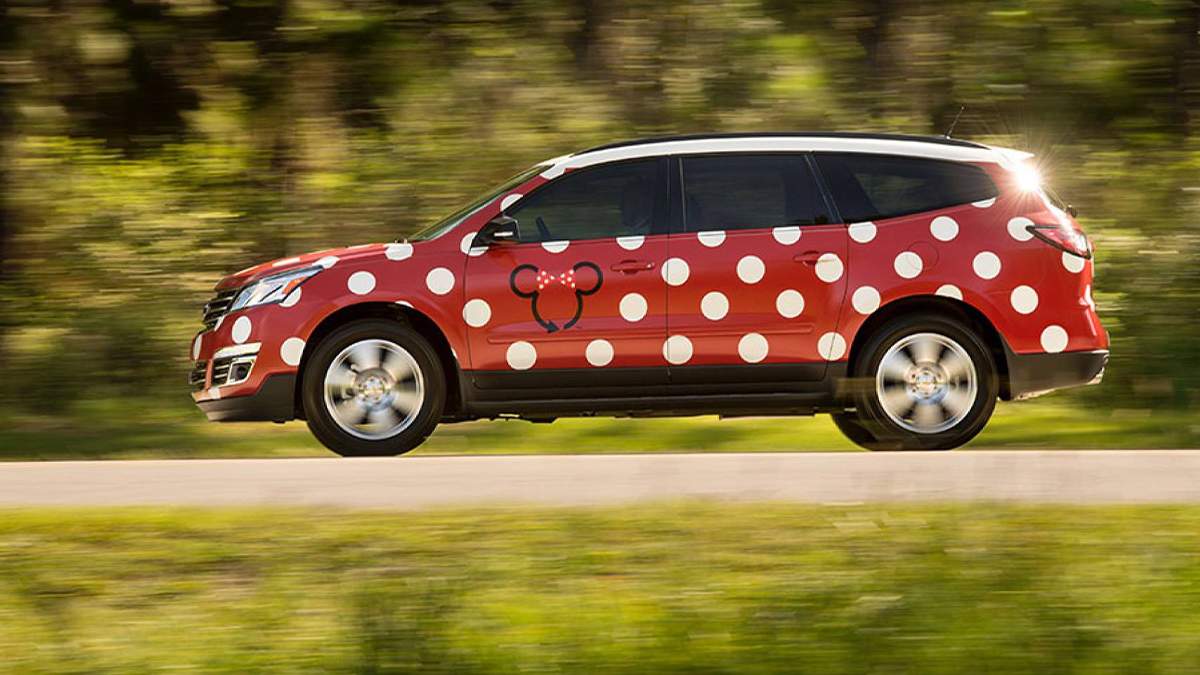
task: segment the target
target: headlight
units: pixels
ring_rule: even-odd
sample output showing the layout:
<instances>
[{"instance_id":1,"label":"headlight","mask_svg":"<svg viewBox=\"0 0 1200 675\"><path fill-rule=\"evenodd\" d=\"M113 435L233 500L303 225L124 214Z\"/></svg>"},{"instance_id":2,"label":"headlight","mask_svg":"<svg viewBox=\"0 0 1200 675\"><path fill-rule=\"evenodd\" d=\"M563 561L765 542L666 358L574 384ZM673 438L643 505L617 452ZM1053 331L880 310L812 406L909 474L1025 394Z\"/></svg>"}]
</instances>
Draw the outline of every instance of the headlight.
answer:
<instances>
[{"instance_id":1,"label":"headlight","mask_svg":"<svg viewBox=\"0 0 1200 675\"><path fill-rule=\"evenodd\" d=\"M317 266L285 272L265 277L256 281L243 289L238 295L230 307L229 312L251 307L279 302L288 296L291 292L313 276L325 269Z\"/></svg>"}]
</instances>

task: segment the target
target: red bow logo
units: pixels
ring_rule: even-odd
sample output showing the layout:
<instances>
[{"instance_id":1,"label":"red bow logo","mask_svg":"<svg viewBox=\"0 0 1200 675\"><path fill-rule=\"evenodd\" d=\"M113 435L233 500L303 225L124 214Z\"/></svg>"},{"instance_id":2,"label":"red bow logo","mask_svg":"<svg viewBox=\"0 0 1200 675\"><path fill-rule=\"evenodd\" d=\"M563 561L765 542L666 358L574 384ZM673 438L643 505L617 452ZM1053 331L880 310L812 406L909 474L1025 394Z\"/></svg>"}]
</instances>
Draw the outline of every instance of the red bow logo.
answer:
<instances>
[{"instance_id":1,"label":"red bow logo","mask_svg":"<svg viewBox=\"0 0 1200 675\"><path fill-rule=\"evenodd\" d=\"M546 286L551 285L556 279L561 284L572 289L576 288L574 269L558 274L557 277L553 274L543 270L538 273L537 279L538 291L544 290Z\"/></svg>"}]
</instances>

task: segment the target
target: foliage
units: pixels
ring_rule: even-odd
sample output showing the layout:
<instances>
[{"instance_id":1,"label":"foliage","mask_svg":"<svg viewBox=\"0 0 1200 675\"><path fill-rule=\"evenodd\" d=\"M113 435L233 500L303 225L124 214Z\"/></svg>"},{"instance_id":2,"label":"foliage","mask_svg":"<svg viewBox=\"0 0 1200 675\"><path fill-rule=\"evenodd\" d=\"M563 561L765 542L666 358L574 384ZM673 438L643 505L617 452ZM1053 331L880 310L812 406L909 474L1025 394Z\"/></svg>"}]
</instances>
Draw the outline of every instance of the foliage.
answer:
<instances>
[{"instance_id":1,"label":"foliage","mask_svg":"<svg viewBox=\"0 0 1200 675\"><path fill-rule=\"evenodd\" d=\"M0 529L0 668L23 673L142 672L181 668L209 672L436 673L517 672L661 673L888 672L943 673L1115 672L1188 673L1200 657L1195 608L1200 596L1197 507L828 506L657 504L618 509L550 509L394 514L294 511L35 510L4 513Z\"/></svg>"},{"instance_id":2,"label":"foliage","mask_svg":"<svg viewBox=\"0 0 1200 675\"><path fill-rule=\"evenodd\" d=\"M85 0L68 4L16 0L0 5L0 225L0 395L33 411L61 414L76 400L120 396L158 396L184 408L187 347L210 287L219 276L264 259L330 246L396 239L447 212L470 195L537 160L612 139L659 133L775 129L883 130L940 134L965 104L955 135L1037 151L1056 186L1076 204L1099 249L1096 296L1115 345L1107 385L1084 395L1093 404L1191 407L1200 390L1198 231L1200 132L1200 4L1193 0L969 0L954 3L833 0L828 2L635 0L438 0L409 4L370 0L190 0L168 3Z\"/></svg>"}]
</instances>

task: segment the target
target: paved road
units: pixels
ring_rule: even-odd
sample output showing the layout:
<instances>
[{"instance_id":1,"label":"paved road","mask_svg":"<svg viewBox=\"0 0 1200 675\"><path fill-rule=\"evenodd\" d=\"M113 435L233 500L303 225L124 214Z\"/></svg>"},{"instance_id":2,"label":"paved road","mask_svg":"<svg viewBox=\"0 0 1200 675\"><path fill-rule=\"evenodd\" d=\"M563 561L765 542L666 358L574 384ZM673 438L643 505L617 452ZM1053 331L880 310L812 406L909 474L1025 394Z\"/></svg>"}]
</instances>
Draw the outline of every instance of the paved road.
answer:
<instances>
[{"instance_id":1,"label":"paved road","mask_svg":"<svg viewBox=\"0 0 1200 675\"><path fill-rule=\"evenodd\" d=\"M173 505L205 506L290 505L404 509L479 504L595 505L671 499L770 500L816 503L978 500L1047 503L1200 503L1200 450L1157 451L1019 452L714 454L421 457L373 459L194 460L0 463L0 506Z\"/></svg>"}]
</instances>

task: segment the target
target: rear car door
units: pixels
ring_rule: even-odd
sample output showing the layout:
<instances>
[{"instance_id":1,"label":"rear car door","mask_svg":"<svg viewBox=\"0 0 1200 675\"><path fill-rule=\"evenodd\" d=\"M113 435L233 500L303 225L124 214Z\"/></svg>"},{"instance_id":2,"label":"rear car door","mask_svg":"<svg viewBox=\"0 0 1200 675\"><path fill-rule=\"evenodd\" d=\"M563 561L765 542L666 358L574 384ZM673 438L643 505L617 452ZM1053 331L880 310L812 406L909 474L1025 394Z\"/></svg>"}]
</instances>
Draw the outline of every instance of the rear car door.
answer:
<instances>
[{"instance_id":1,"label":"rear car door","mask_svg":"<svg viewBox=\"0 0 1200 675\"><path fill-rule=\"evenodd\" d=\"M816 178L810 159L803 153L787 154L728 154L680 157L677 164L682 186L682 223L669 239L668 281L668 357L673 385L711 385L725 390L730 382L757 383L764 389L782 389L772 383L820 380L825 376L828 361L844 359L846 344L835 332L845 291L846 232L836 221Z\"/></svg>"},{"instance_id":2,"label":"rear car door","mask_svg":"<svg viewBox=\"0 0 1200 675\"><path fill-rule=\"evenodd\" d=\"M666 331L666 285L659 271L666 256L666 159L650 158L573 170L532 192L505 212L516 220L517 241L493 245L467 262L464 314L469 330L473 382L477 390L494 393L520 389L513 397L560 398L626 395L631 389L666 385L667 373L661 351Z\"/></svg>"}]
</instances>

